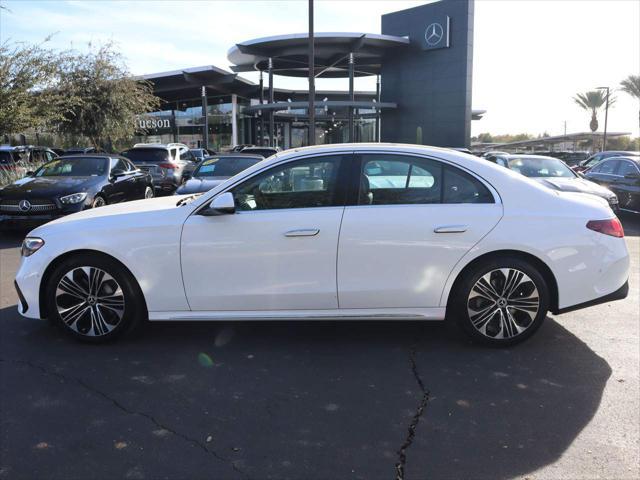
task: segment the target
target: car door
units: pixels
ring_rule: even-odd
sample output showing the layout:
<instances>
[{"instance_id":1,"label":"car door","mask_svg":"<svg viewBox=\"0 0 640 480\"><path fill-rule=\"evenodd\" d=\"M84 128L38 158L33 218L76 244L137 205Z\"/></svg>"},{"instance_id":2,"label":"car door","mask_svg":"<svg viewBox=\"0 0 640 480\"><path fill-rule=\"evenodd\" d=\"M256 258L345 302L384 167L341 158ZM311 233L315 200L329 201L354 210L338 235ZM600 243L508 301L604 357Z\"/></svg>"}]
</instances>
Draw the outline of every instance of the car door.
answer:
<instances>
[{"instance_id":1,"label":"car door","mask_svg":"<svg viewBox=\"0 0 640 480\"><path fill-rule=\"evenodd\" d=\"M620 208L640 212L640 170L636 164L629 160L619 160L619 164L616 173L618 175L614 191L618 198Z\"/></svg>"},{"instance_id":2,"label":"car door","mask_svg":"<svg viewBox=\"0 0 640 480\"><path fill-rule=\"evenodd\" d=\"M502 215L502 206L497 196L480 180L459 168L434 159L401 154L368 153L360 156L359 173L360 182L357 198L346 205L341 228L338 253L338 283L339 303L340 309L383 308L438 307L446 280L458 261L497 224Z\"/></svg>"},{"instance_id":3,"label":"car door","mask_svg":"<svg viewBox=\"0 0 640 480\"><path fill-rule=\"evenodd\" d=\"M337 308L336 263L338 236L344 205L343 170L347 163L343 156L323 155L298 159L274 166L231 188L236 204L236 213L216 216L191 215L183 225L181 257L185 289L191 310L205 311L324 310Z\"/></svg>"},{"instance_id":4,"label":"car door","mask_svg":"<svg viewBox=\"0 0 640 480\"><path fill-rule=\"evenodd\" d=\"M593 167L584 174L590 180L609 188L614 189L613 185L617 179L616 171L618 167L618 160L604 160Z\"/></svg>"},{"instance_id":5,"label":"car door","mask_svg":"<svg viewBox=\"0 0 640 480\"><path fill-rule=\"evenodd\" d=\"M130 173L132 182L131 183L131 190L126 195L126 200L144 199L145 192L147 185L147 173L143 172L138 169L129 161L121 158L122 163L125 165L126 171Z\"/></svg>"},{"instance_id":6,"label":"car door","mask_svg":"<svg viewBox=\"0 0 640 480\"><path fill-rule=\"evenodd\" d=\"M127 170L127 166L123 160L119 158L111 158L111 167L109 179L109 184L104 186L104 191L108 203L116 203L133 199L135 190L135 179L132 172ZM114 176L113 173L116 171L124 172L123 175Z\"/></svg>"}]
</instances>

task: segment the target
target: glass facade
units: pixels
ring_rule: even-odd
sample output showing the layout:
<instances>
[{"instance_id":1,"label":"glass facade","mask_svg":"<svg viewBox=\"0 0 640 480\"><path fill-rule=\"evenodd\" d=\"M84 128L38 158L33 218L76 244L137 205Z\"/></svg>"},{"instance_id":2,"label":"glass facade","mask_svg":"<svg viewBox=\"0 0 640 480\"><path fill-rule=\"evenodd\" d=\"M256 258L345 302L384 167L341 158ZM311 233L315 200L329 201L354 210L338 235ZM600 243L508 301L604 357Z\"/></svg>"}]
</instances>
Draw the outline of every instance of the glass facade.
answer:
<instances>
[{"instance_id":1,"label":"glass facade","mask_svg":"<svg viewBox=\"0 0 640 480\"><path fill-rule=\"evenodd\" d=\"M203 112L202 99L199 97L171 102L165 102L161 111L153 112L136 118L138 133L134 139L136 143L168 143L175 142L182 143L192 148L203 147L205 119ZM213 96L207 97L207 120L208 124L207 143L210 149L218 151L230 148L233 144L233 99L231 94L224 96ZM249 105L249 100L236 96L237 119L236 124L237 143L246 143L246 116L242 113L243 107Z\"/></svg>"}]
</instances>

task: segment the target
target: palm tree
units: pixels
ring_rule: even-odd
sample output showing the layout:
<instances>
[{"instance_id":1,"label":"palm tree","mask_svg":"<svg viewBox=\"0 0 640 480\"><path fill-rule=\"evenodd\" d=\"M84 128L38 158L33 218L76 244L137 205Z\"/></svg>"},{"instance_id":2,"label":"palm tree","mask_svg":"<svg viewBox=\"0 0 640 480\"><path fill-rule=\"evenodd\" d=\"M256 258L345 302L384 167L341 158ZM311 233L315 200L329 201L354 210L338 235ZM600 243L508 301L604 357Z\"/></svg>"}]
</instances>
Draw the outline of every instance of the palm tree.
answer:
<instances>
[{"instance_id":1,"label":"palm tree","mask_svg":"<svg viewBox=\"0 0 640 480\"><path fill-rule=\"evenodd\" d=\"M580 93L573 97L574 101L582 108L591 112L590 128L592 132L596 132L598 128L597 111L605 105L606 101L606 93L600 89L583 93ZM609 95L609 107L615 102L615 98Z\"/></svg>"},{"instance_id":2,"label":"palm tree","mask_svg":"<svg viewBox=\"0 0 640 480\"><path fill-rule=\"evenodd\" d=\"M620 83L621 87L620 89L634 98L640 102L640 75L630 75ZM640 123L640 109L639 111L639 125Z\"/></svg>"}]
</instances>

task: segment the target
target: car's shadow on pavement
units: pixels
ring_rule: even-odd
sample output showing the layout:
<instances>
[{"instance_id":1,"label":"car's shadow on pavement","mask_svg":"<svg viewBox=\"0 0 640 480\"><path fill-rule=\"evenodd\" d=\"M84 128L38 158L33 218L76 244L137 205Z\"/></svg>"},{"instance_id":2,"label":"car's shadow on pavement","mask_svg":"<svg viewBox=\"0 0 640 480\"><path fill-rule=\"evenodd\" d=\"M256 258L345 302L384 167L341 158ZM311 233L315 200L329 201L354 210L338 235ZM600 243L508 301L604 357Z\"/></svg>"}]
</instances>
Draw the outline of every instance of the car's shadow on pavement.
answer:
<instances>
[{"instance_id":1,"label":"car's shadow on pavement","mask_svg":"<svg viewBox=\"0 0 640 480\"><path fill-rule=\"evenodd\" d=\"M505 479L526 475L558 459L595 414L612 369L585 344L550 317L535 336L520 346L502 350L474 346L445 325L413 322L262 322L183 324L151 324L139 336L108 345L93 346L77 343L42 323L18 319L12 307L2 310L2 392L2 421L3 439L1 463L8 478L44 475L51 477L134 478L341 478L396 479L398 462L404 465L404 478L470 478Z\"/></svg>"}]
</instances>

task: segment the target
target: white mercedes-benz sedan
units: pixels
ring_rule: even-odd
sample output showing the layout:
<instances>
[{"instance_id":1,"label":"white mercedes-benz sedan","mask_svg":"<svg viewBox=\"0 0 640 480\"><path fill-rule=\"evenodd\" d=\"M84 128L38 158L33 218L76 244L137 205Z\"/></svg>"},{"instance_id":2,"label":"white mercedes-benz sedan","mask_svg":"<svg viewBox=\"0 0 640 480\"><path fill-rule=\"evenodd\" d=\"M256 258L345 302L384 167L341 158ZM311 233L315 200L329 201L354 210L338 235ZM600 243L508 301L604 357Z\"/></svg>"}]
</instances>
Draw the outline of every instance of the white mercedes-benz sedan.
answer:
<instances>
[{"instance_id":1,"label":"white mercedes-benz sedan","mask_svg":"<svg viewBox=\"0 0 640 480\"><path fill-rule=\"evenodd\" d=\"M622 226L605 201L587 194L558 192L502 167L453 150L412 145L372 144L343 144L294 149L273 156L201 195L159 198L103 207L67 216L33 230L24 241L16 285L20 299L19 312L29 318L48 318L79 339L95 342L111 339L145 321L313 319L358 320L455 320L473 339L496 345L510 345L528 338L540 327L548 311L559 313L626 297L629 262Z\"/></svg>"}]
</instances>

